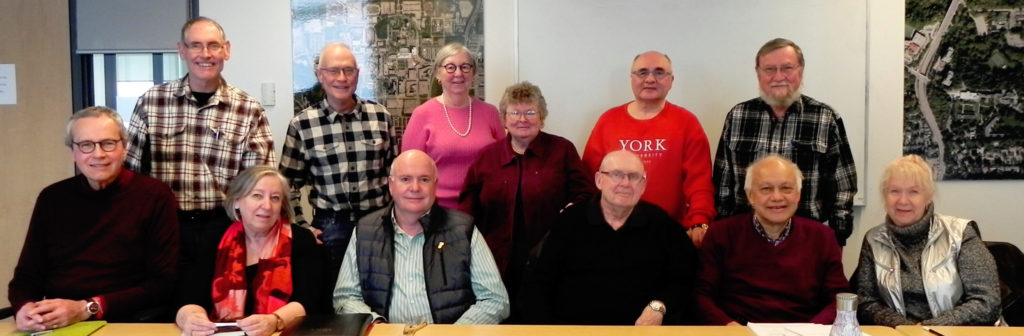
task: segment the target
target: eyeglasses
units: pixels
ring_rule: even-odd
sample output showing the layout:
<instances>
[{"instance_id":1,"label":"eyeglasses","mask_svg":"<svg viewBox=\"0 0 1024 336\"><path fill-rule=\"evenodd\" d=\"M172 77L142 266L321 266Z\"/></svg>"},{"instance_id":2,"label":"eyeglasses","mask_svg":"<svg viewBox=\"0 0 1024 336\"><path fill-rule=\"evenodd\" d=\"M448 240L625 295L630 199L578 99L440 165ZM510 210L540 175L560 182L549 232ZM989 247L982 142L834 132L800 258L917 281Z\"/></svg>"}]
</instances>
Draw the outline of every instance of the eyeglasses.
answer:
<instances>
[{"instance_id":1,"label":"eyeglasses","mask_svg":"<svg viewBox=\"0 0 1024 336\"><path fill-rule=\"evenodd\" d=\"M109 152L113 151L117 148L117 144L123 140L121 139L105 139L98 141L88 141L74 142L73 145L77 146L80 152L87 154L91 153L95 150L97 145L105 152Z\"/></svg>"},{"instance_id":2,"label":"eyeglasses","mask_svg":"<svg viewBox=\"0 0 1024 336\"><path fill-rule=\"evenodd\" d=\"M759 71L768 76L772 76L779 72L780 72L785 76L789 76L801 66L788 64L781 67L772 66L764 67L759 68Z\"/></svg>"},{"instance_id":3,"label":"eyeglasses","mask_svg":"<svg viewBox=\"0 0 1024 336\"><path fill-rule=\"evenodd\" d=\"M474 65L469 63L465 63L460 65L456 65L451 63L449 63L441 66L448 73L455 73L456 69L461 70L462 73L471 73L474 69Z\"/></svg>"},{"instance_id":4,"label":"eyeglasses","mask_svg":"<svg viewBox=\"0 0 1024 336\"><path fill-rule=\"evenodd\" d=\"M515 119L519 119L522 116L524 116L528 119L535 119L537 118L539 114L538 112L534 110L520 111L513 110L506 113L507 116Z\"/></svg>"},{"instance_id":5,"label":"eyeglasses","mask_svg":"<svg viewBox=\"0 0 1024 336\"><path fill-rule=\"evenodd\" d=\"M337 77L343 73L347 77L352 77L358 72L358 68L352 67L344 67L340 68L319 68L318 71L323 72L333 77Z\"/></svg>"},{"instance_id":6,"label":"eyeglasses","mask_svg":"<svg viewBox=\"0 0 1024 336\"><path fill-rule=\"evenodd\" d=\"M641 79L646 79L649 75L653 75L656 80L660 80L668 76L672 75L671 73L662 69L649 70L647 69L639 69L641 70L632 71L631 74Z\"/></svg>"},{"instance_id":7,"label":"eyeglasses","mask_svg":"<svg viewBox=\"0 0 1024 336\"><path fill-rule=\"evenodd\" d=\"M201 52L205 49L212 53L219 52L224 49L224 45L215 42L203 45L205 44L198 42L188 43L187 48L190 52L197 53Z\"/></svg>"},{"instance_id":8,"label":"eyeglasses","mask_svg":"<svg viewBox=\"0 0 1024 336\"><path fill-rule=\"evenodd\" d=\"M777 191L784 195L792 195L797 191L795 187L788 185L772 186L767 185L759 187L756 191L760 194L766 196L772 194Z\"/></svg>"},{"instance_id":9,"label":"eyeglasses","mask_svg":"<svg viewBox=\"0 0 1024 336\"><path fill-rule=\"evenodd\" d=\"M620 182L627 178L630 183L637 183L642 180L646 179L646 175L639 173L627 173L620 171L600 171L600 173L610 177L614 182Z\"/></svg>"}]
</instances>

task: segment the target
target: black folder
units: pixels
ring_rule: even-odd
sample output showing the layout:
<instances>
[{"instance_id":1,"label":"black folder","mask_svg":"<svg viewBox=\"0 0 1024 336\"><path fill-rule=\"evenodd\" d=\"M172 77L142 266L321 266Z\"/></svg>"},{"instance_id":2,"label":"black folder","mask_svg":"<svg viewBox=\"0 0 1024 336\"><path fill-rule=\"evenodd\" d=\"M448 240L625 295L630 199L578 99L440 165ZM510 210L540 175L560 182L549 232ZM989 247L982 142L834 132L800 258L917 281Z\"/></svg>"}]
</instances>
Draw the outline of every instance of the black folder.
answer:
<instances>
[{"instance_id":1,"label":"black folder","mask_svg":"<svg viewBox=\"0 0 1024 336\"><path fill-rule=\"evenodd\" d=\"M355 313L353 314L325 315L314 315L304 317L301 322L291 327L287 328L282 332L282 336L365 336L373 319L370 314L362 313Z\"/></svg>"}]
</instances>

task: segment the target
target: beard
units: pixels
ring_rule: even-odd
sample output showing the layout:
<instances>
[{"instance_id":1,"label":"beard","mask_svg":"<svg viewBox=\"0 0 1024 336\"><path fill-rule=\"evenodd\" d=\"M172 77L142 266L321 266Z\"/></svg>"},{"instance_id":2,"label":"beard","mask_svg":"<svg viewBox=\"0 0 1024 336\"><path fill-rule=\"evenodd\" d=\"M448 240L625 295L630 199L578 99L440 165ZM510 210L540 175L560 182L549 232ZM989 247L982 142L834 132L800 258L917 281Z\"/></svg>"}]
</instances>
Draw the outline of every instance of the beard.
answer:
<instances>
[{"instance_id":1,"label":"beard","mask_svg":"<svg viewBox=\"0 0 1024 336\"><path fill-rule=\"evenodd\" d=\"M795 102L800 98L802 94L801 90L802 88L802 84L801 86L791 90L788 94L782 97L774 97L763 90L759 88L760 98L764 101L769 105L773 107L783 107L787 108Z\"/></svg>"}]
</instances>

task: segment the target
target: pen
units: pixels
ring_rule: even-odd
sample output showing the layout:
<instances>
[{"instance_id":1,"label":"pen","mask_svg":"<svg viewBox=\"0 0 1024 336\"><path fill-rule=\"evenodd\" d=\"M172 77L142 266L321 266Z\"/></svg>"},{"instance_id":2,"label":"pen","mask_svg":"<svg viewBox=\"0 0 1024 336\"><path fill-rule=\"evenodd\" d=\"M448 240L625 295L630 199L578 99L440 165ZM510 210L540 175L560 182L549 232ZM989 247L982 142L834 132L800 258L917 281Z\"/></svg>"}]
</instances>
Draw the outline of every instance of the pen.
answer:
<instances>
[{"instance_id":1,"label":"pen","mask_svg":"<svg viewBox=\"0 0 1024 336\"><path fill-rule=\"evenodd\" d=\"M34 332L28 335L31 336L38 336L52 333L55 331L53 330L46 330L44 331Z\"/></svg>"},{"instance_id":2,"label":"pen","mask_svg":"<svg viewBox=\"0 0 1024 336\"><path fill-rule=\"evenodd\" d=\"M931 328L922 326L923 329L934 335L939 336L945 336L945 335Z\"/></svg>"}]
</instances>

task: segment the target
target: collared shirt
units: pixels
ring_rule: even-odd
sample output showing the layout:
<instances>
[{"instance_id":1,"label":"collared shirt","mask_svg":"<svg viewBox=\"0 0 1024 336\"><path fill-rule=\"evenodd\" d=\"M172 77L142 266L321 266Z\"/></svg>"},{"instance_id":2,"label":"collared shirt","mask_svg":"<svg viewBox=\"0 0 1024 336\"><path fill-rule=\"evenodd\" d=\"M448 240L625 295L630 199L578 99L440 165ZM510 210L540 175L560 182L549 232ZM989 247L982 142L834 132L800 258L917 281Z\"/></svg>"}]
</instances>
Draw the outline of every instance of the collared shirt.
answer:
<instances>
[{"instance_id":1,"label":"collared shirt","mask_svg":"<svg viewBox=\"0 0 1024 336\"><path fill-rule=\"evenodd\" d=\"M421 322L434 323L427 295L423 261L423 246L425 242L425 236L423 232L410 236L392 219L394 234L394 274L389 316L385 317L391 323L416 323ZM502 320L508 305L509 299L496 266L479 230L474 228L471 240L471 255L470 276L476 301L454 324L497 324ZM383 317L372 310L363 300L356 255L358 235L353 234L348 246L341 266L337 285L334 290L334 307L338 313L371 313L374 318ZM391 218L395 218L393 212Z\"/></svg>"},{"instance_id":2,"label":"collared shirt","mask_svg":"<svg viewBox=\"0 0 1024 336\"><path fill-rule=\"evenodd\" d=\"M280 167L281 171L289 180L291 187L291 197L298 223L307 223L302 214L300 200L302 187L308 184L312 186L309 197L310 202L315 208L348 212L350 221L355 221L364 214L385 207L390 200L387 185L388 169L397 154L394 125L391 115L384 106L355 96L356 104L352 113L340 113L331 109L325 100L300 112L290 122L285 140Z\"/></svg>"},{"instance_id":3,"label":"collared shirt","mask_svg":"<svg viewBox=\"0 0 1024 336\"><path fill-rule=\"evenodd\" d=\"M777 239L771 238L764 229L758 220L755 214L752 218L752 223L756 232L762 237L765 238L768 243L773 246L777 246L783 242L789 236L792 226L792 219L787 220L787 222L785 226Z\"/></svg>"},{"instance_id":4,"label":"collared shirt","mask_svg":"<svg viewBox=\"0 0 1024 336\"><path fill-rule=\"evenodd\" d=\"M125 167L151 176L168 184L176 195L180 210L210 210L222 204L227 183L245 168L263 164L274 165L273 141L267 117L258 101L244 92L223 82L205 105L199 106L189 86L187 77L152 87L138 99L130 124L126 144L127 151Z\"/></svg>"},{"instance_id":5,"label":"collared shirt","mask_svg":"<svg viewBox=\"0 0 1024 336\"><path fill-rule=\"evenodd\" d=\"M803 173L803 186L797 214L825 222L835 230L840 244L844 244L846 238L852 233L852 212L853 198L857 191L856 169L842 119L830 107L807 96L802 96L800 100L791 105L782 120L775 119L771 107L758 97L736 105L727 115L715 158L714 173L714 183L716 187L716 206L719 219L751 211L743 188L746 168L758 158L775 153L795 162Z\"/></svg>"}]
</instances>

